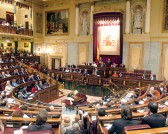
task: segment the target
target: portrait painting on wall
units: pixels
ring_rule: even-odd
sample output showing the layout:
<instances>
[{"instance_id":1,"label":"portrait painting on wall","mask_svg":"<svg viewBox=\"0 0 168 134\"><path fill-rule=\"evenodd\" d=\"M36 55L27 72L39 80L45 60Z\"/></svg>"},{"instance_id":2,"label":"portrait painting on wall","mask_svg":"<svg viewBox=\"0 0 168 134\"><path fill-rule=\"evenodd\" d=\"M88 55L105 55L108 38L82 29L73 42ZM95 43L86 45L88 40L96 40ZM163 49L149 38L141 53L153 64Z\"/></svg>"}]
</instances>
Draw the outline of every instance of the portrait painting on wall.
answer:
<instances>
[{"instance_id":1,"label":"portrait painting on wall","mask_svg":"<svg viewBox=\"0 0 168 134\"><path fill-rule=\"evenodd\" d=\"M42 26L43 28L43 23L42 22L44 21L40 21L38 20L43 20L42 15L42 13L38 13L37 11L36 16L36 33L41 33L42 35L42 28L43 30Z\"/></svg>"},{"instance_id":2,"label":"portrait painting on wall","mask_svg":"<svg viewBox=\"0 0 168 134\"><path fill-rule=\"evenodd\" d=\"M29 47L29 43L24 43L24 47Z\"/></svg>"},{"instance_id":3,"label":"portrait painting on wall","mask_svg":"<svg viewBox=\"0 0 168 134\"><path fill-rule=\"evenodd\" d=\"M166 9L164 9L163 22L163 31L168 31L168 0L165 0L165 3L164 8Z\"/></svg>"},{"instance_id":4,"label":"portrait painting on wall","mask_svg":"<svg viewBox=\"0 0 168 134\"><path fill-rule=\"evenodd\" d=\"M46 12L46 34L49 35L64 35L68 34L68 9L65 10L55 11Z\"/></svg>"},{"instance_id":5,"label":"portrait painting on wall","mask_svg":"<svg viewBox=\"0 0 168 134\"><path fill-rule=\"evenodd\" d=\"M7 44L8 47L12 47L12 43L10 42L8 43Z\"/></svg>"}]
</instances>

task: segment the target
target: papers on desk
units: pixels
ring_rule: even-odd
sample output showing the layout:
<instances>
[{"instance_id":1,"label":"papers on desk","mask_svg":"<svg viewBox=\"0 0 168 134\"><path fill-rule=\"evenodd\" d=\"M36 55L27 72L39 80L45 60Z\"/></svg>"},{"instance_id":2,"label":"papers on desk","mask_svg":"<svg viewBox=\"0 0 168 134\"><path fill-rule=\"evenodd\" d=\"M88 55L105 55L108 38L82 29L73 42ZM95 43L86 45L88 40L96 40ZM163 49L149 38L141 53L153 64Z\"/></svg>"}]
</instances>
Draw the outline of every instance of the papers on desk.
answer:
<instances>
[{"instance_id":1,"label":"papers on desk","mask_svg":"<svg viewBox=\"0 0 168 134\"><path fill-rule=\"evenodd\" d=\"M112 124L107 123L109 124L104 124L105 127L109 130L112 126Z\"/></svg>"},{"instance_id":2,"label":"papers on desk","mask_svg":"<svg viewBox=\"0 0 168 134\"><path fill-rule=\"evenodd\" d=\"M83 114L83 111L82 110L78 110L79 114Z\"/></svg>"},{"instance_id":3,"label":"papers on desk","mask_svg":"<svg viewBox=\"0 0 168 134\"><path fill-rule=\"evenodd\" d=\"M30 97L34 96L34 94L31 94Z\"/></svg>"},{"instance_id":4,"label":"papers on desk","mask_svg":"<svg viewBox=\"0 0 168 134\"><path fill-rule=\"evenodd\" d=\"M14 103L16 101L14 99L10 98L9 98L6 100L10 103Z\"/></svg>"},{"instance_id":5,"label":"papers on desk","mask_svg":"<svg viewBox=\"0 0 168 134\"><path fill-rule=\"evenodd\" d=\"M137 110L139 113L142 113L146 111L143 109L139 110L141 109Z\"/></svg>"},{"instance_id":6,"label":"papers on desk","mask_svg":"<svg viewBox=\"0 0 168 134\"><path fill-rule=\"evenodd\" d=\"M167 102L166 100L165 105L168 106L168 101Z\"/></svg>"},{"instance_id":7,"label":"papers on desk","mask_svg":"<svg viewBox=\"0 0 168 134\"><path fill-rule=\"evenodd\" d=\"M23 134L23 130L21 129L17 130L16 131L15 129L14 134Z\"/></svg>"},{"instance_id":8,"label":"papers on desk","mask_svg":"<svg viewBox=\"0 0 168 134\"><path fill-rule=\"evenodd\" d=\"M6 124L6 127L13 127L13 124Z\"/></svg>"},{"instance_id":9,"label":"papers on desk","mask_svg":"<svg viewBox=\"0 0 168 134\"><path fill-rule=\"evenodd\" d=\"M83 115L83 116L87 116L88 114L88 112L85 112Z\"/></svg>"},{"instance_id":10,"label":"papers on desk","mask_svg":"<svg viewBox=\"0 0 168 134\"><path fill-rule=\"evenodd\" d=\"M140 100L142 101L139 101L139 104L142 104L140 105L144 104L144 101Z\"/></svg>"},{"instance_id":11,"label":"papers on desk","mask_svg":"<svg viewBox=\"0 0 168 134\"><path fill-rule=\"evenodd\" d=\"M91 116L92 121L95 120L96 120L96 116Z\"/></svg>"},{"instance_id":12,"label":"papers on desk","mask_svg":"<svg viewBox=\"0 0 168 134\"><path fill-rule=\"evenodd\" d=\"M21 129L27 129L29 127L27 126L22 126Z\"/></svg>"}]
</instances>

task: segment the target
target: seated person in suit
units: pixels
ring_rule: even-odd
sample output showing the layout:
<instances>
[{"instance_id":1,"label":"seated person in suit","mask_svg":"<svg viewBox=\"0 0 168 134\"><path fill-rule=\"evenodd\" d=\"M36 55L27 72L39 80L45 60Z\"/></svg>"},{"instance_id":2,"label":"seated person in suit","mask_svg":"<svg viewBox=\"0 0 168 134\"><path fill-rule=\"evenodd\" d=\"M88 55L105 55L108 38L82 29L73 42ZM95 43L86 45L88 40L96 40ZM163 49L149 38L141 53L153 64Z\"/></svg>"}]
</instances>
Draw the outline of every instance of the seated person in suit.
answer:
<instances>
[{"instance_id":1,"label":"seated person in suit","mask_svg":"<svg viewBox=\"0 0 168 134\"><path fill-rule=\"evenodd\" d=\"M20 83L18 84L26 83L26 81L23 76L22 78L20 78L18 83Z\"/></svg>"},{"instance_id":2,"label":"seated person in suit","mask_svg":"<svg viewBox=\"0 0 168 134\"><path fill-rule=\"evenodd\" d=\"M35 75L34 76L34 80L40 80L41 79L39 74Z\"/></svg>"},{"instance_id":3,"label":"seated person in suit","mask_svg":"<svg viewBox=\"0 0 168 134\"><path fill-rule=\"evenodd\" d=\"M116 68L118 64L114 63L110 65L112 66L110 67Z\"/></svg>"},{"instance_id":4,"label":"seated person in suit","mask_svg":"<svg viewBox=\"0 0 168 134\"><path fill-rule=\"evenodd\" d=\"M54 79L56 79L56 77L54 73L51 73L51 77Z\"/></svg>"},{"instance_id":5,"label":"seated person in suit","mask_svg":"<svg viewBox=\"0 0 168 134\"><path fill-rule=\"evenodd\" d=\"M97 65L94 61L92 64L93 67L97 67Z\"/></svg>"},{"instance_id":6,"label":"seated person in suit","mask_svg":"<svg viewBox=\"0 0 168 134\"><path fill-rule=\"evenodd\" d=\"M27 69L25 68L24 72L26 73L24 74L29 73Z\"/></svg>"},{"instance_id":7,"label":"seated person in suit","mask_svg":"<svg viewBox=\"0 0 168 134\"><path fill-rule=\"evenodd\" d=\"M85 68L83 73L85 77L89 74L88 73L87 68L86 70Z\"/></svg>"},{"instance_id":8,"label":"seated person in suit","mask_svg":"<svg viewBox=\"0 0 168 134\"><path fill-rule=\"evenodd\" d=\"M18 97L17 98L21 100L26 100L27 102L28 96L27 95L23 95L21 91L18 93Z\"/></svg>"},{"instance_id":9,"label":"seated person in suit","mask_svg":"<svg viewBox=\"0 0 168 134\"><path fill-rule=\"evenodd\" d=\"M42 82L43 81L39 81L39 84L38 84L41 89L44 89L45 88Z\"/></svg>"},{"instance_id":10,"label":"seated person in suit","mask_svg":"<svg viewBox=\"0 0 168 134\"><path fill-rule=\"evenodd\" d=\"M6 76L7 77L11 77L11 73L10 75L9 71L6 71L5 77Z\"/></svg>"},{"instance_id":11,"label":"seated person in suit","mask_svg":"<svg viewBox=\"0 0 168 134\"><path fill-rule=\"evenodd\" d=\"M6 78L5 72L3 70L0 75L0 78Z\"/></svg>"},{"instance_id":12,"label":"seated person in suit","mask_svg":"<svg viewBox=\"0 0 168 134\"><path fill-rule=\"evenodd\" d=\"M35 86L37 90L37 91L41 90L41 89L37 81L35 82Z\"/></svg>"},{"instance_id":13,"label":"seated person in suit","mask_svg":"<svg viewBox=\"0 0 168 134\"><path fill-rule=\"evenodd\" d=\"M112 63L109 57L106 64L107 67L110 67Z\"/></svg>"},{"instance_id":14,"label":"seated person in suit","mask_svg":"<svg viewBox=\"0 0 168 134\"><path fill-rule=\"evenodd\" d=\"M41 110L37 116L36 119L36 123L31 125L27 128L27 132L33 132L38 131L49 130L54 134L52 127L52 125L47 123L46 123L48 115L46 110Z\"/></svg>"},{"instance_id":15,"label":"seated person in suit","mask_svg":"<svg viewBox=\"0 0 168 134\"><path fill-rule=\"evenodd\" d=\"M147 115L142 118L142 124L147 124L152 128L164 127L166 122L166 117L160 114L157 114L158 108L158 104L154 102L150 101L148 104L148 110L149 108Z\"/></svg>"},{"instance_id":16,"label":"seated person in suit","mask_svg":"<svg viewBox=\"0 0 168 134\"><path fill-rule=\"evenodd\" d=\"M130 126L137 125L140 123L136 120L133 120L132 117L132 112L130 108L128 107L123 107L121 110L121 119L115 120L111 128L108 130L109 134L114 134L112 133L118 134L122 134L123 132L123 130L125 126Z\"/></svg>"},{"instance_id":17,"label":"seated person in suit","mask_svg":"<svg viewBox=\"0 0 168 134\"><path fill-rule=\"evenodd\" d=\"M98 62L99 67L104 67L104 64L101 57L100 58Z\"/></svg>"},{"instance_id":18,"label":"seated person in suit","mask_svg":"<svg viewBox=\"0 0 168 134\"><path fill-rule=\"evenodd\" d=\"M25 85L24 87L21 91L23 95L28 97L31 93L29 92L28 91L27 87Z\"/></svg>"},{"instance_id":19,"label":"seated person in suit","mask_svg":"<svg viewBox=\"0 0 168 134\"><path fill-rule=\"evenodd\" d=\"M156 76L155 78L153 74L150 75L150 80L156 80Z\"/></svg>"},{"instance_id":20,"label":"seated person in suit","mask_svg":"<svg viewBox=\"0 0 168 134\"><path fill-rule=\"evenodd\" d=\"M69 68L66 68L65 72L70 72Z\"/></svg>"},{"instance_id":21,"label":"seated person in suit","mask_svg":"<svg viewBox=\"0 0 168 134\"><path fill-rule=\"evenodd\" d=\"M20 68L22 69L19 71L19 74L24 74L24 68Z\"/></svg>"},{"instance_id":22,"label":"seated person in suit","mask_svg":"<svg viewBox=\"0 0 168 134\"><path fill-rule=\"evenodd\" d=\"M18 86L17 81L16 83L16 79L13 79L11 85L14 87Z\"/></svg>"}]
</instances>

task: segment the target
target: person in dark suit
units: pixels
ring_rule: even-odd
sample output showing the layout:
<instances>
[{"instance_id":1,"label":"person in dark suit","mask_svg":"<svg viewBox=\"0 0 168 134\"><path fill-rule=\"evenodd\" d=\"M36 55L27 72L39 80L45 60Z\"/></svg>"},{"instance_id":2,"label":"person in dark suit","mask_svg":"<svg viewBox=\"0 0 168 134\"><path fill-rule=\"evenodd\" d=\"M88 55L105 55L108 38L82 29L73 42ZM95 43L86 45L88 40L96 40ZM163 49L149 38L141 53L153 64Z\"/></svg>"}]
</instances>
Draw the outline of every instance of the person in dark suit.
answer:
<instances>
[{"instance_id":1,"label":"person in dark suit","mask_svg":"<svg viewBox=\"0 0 168 134\"><path fill-rule=\"evenodd\" d=\"M123 107L121 110L121 117L123 118L114 121L114 122L111 128L108 130L109 134L114 134L112 133L118 134L122 134L123 132L123 130L125 126L130 126L137 125L140 123L136 120L133 120L132 117L132 112L130 108L128 107Z\"/></svg>"},{"instance_id":2,"label":"person in dark suit","mask_svg":"<svg viewBox=\"0 0 168 134\"><path fill-rule=\"evenodd\" d=\"M85 77L88 75L88 72L86 68L83 73Z\"/></svg>"},{"instance_id":3,"label":"person in dark suit","mask_svg":"<svg viewBox=\"0 0 168 134\"><path fill-rule=\"evenodd\" d=\"M109 57L106 64L107 67L110 67L112 63Z\"/></svg>"},{"instance_id":4,"label":"person in dark suit","mask_svg":"<svg viewBox=\"0 0 168 134\"><path fill-rule=\"evenodd\" d=\"M33 132L38 131L49 130L54 134L52 127L52 125L47 123L46 120L47 122L47 117L48 115L46 110L41 110L37 116L36 119L36 123L32 125L31 125L27 128L27 132Z\"/></svg>"},{"instance_id":5,"label":"person in dark suit","mask_svg":"<svg viewBox=\"0 0 168 134\"><path fill-rule=\"evenodd\" d=\"M157 114L158 108L158 104L154 102L150 101L152 102L149 102L148 106L149 110L146 116L142 118L142 124L147 124L152 128L164 127L166 122L166 117L160 114Z\"/></svg>"}]
</instances>

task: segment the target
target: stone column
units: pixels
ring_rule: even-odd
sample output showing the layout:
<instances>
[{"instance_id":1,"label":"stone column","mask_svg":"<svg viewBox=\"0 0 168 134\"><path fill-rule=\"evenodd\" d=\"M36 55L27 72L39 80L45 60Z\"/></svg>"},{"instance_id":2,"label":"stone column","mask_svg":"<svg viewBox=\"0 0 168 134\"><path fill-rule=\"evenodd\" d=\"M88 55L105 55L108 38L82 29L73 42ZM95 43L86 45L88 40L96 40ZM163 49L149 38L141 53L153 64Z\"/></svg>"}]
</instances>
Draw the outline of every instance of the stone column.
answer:
<instances>
[{"instance_id":1,"label":"stone column","mask_svg":"<svg viewBox=\"0 0 168 134\"><path fill-rule=\"evenodd\" d=\"M17 26L16 21L16 11L17 9L16 2L14 2L14 27L16 27Z\"/></svg>"},{"instance_id":2,"label":"stone column","mask_svg":"<svg viewBox=\"0 0 168 134\"><path fill-rule=\"evenodd\" d=\"M14 46L15 52L16 55L18 52L18 41L14 41L14 44L15 48Z\"/></svg>"},{"instance_id":3,"label":"stone column","mask_svg":"<svg viewBox=\"0 0 168 134\"><path fill-rule=\"evenodd\" d=\"M94 34L93 33L93 15L94 7L94 3L91 3L91 7L90 16L90 35Z\"/></svg>"},{"instance_id":4,"label":"stone column","mask_svg":"<svg viewBox=\"0 0 168 134\"><path fill-rule=\"evenodd\" d=\"M79 33L79 5L76 5L76 28L75 26L76 30L75 33L78 37Z\"/></svg>"},{"instance_id":5,"label":"stone column","mask_svg":"<svg viewBox=\"0 0 168 134\"><path fill-rule=\"evenodd\" d=\"M150 31L150 4L151 0L147 0L146 12L145 23L145 33L149 33Z\"/></svg>"},{"instance_id":6,"label":"stone column","mask_svg":"<svg viewBox=\"0 0 168 134\"><path fill-rule=\"evenodd\" d=\"M126 18L125 29L125 33L128 34L130 33L130 12L131 14L130 9L130 0L127 0L126 3Z\"/></svg>"}]
</instances>

